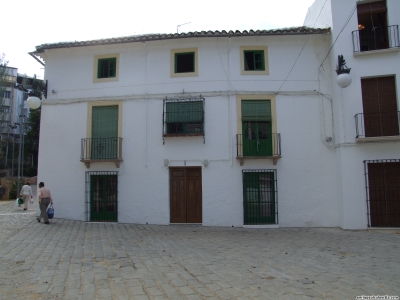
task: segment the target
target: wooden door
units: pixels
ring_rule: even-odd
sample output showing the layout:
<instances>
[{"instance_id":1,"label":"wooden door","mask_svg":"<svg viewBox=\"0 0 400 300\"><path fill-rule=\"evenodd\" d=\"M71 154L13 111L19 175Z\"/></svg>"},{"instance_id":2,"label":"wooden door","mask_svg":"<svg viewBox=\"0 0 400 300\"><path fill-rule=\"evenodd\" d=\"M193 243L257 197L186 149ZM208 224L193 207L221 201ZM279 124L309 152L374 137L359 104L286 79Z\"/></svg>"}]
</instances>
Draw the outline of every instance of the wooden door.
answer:
<instances>
[{"instance_id":1,"label":"wooden door","mask_svg":"<svg viewBox=\"0 0 400 300\"><path fill-rule=\"evenodd\" d=\"M372 227L400 227L400 162L389 162L385 163L368 163L369 202L369 209L371 224Z\"/></svg>"},{"instance_id":2,"label":"wooden door","mask_svg":"<svg viewBox=\"0 0 400 300\"><path fill-rule=\"evenodd\" d=\"M202 223L202 186L201 167L180 167L178 168L170 168L170 223Z\"/></svg>"}]
</instances>

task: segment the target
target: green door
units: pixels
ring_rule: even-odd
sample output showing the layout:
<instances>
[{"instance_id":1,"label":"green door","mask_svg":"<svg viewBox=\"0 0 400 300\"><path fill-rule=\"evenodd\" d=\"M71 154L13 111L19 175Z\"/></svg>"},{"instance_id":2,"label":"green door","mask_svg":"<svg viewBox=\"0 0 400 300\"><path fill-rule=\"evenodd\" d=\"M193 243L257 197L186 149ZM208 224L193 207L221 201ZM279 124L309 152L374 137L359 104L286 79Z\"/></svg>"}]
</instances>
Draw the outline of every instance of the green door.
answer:
<instances>
[{"instance_id":1,"label":"green door","mask_svg":"<svg viewBox=\"0 0 400 300\"><path fill-rule=\"evenodd\" d=\"M244 225L259 225L276 224L276 209L275 196L274 173L265 172L244 172L243 175L244 221Z\"/></svg>"},{"instance_id":2,"label":"green door","mask_svg":"<svg viewBox=\"0 0 400 300\"><path fill-rule=\"evenodd\" d=\"M272 156L272 129L271 106L269 100L242 100L242 130L243 156Z\"/></svg>"},{"instance_id":3,"label":"green door","mask_svg":"<svg viewBox=\"0 0 400 300\"><path fill-rule=\"evenodd\" d=\"M91 221L114 222L118 222L117 189L117 175L92 175L90 179L90 183L91 187L90 192L90 202L91 210L90 219Z\"/></svg>"},{"instance_id":4,"label":"green door","mask_svg":"<svg viewBox=\"0 0 400 300\"><path fill-rule=\"evenodd\" d=\"M92 159L116 159L118 151L118 106L98 106L92 108L92 144L91 155Z\"/></svg>"},{"instance_id":5,"label":"green door","mask_svg":"<svg viewBox=\"0 0 400 300\"><path fill-rule=\"evenodd\" d=\"M244 156L272 156L272 130L270 122L253 122L249 121L247 122L243 122L242 126L243 134L243 150Z\"/></svg>"}]
</instances>

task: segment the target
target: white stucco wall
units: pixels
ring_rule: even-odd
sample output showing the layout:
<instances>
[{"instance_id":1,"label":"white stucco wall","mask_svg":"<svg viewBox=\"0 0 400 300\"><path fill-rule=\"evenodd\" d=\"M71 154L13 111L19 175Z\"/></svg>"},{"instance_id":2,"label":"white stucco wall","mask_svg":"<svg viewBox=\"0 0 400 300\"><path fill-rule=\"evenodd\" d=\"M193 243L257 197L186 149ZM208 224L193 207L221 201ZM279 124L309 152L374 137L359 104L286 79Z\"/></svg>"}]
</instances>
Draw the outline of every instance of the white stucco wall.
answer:
<instances>
[{"instance_id":1,"label":"white stucco wall","mask_svg":"<svg viewBox=\"0 0 400 300\"><path fill-rule=\"evenodd\" d=\"M347 65L351 70L352 84L343 90L332 81L333 110L335 121L336 155L338 180L339 206L340 218L339 222L341 227L347 229L362 229L367 227L367 211L364 168L363 160L400 159L400 141L394 142L380 142L364 144L356 142L355 114L363 113L361 86L361 78L395 75L397 88L400 84L400 79L397 75L399 71L400 59L400 52L393 49L365 53L358 55L353 52L352 31L358 30L357 12L355 8L357 1L336 0L331 3L333 25L332 26L332 40L336 41L330 54L330 64L336 67L338 55L343 55ZM396 12L400 11L400 2L395 0L387 0L388 25L395 25L400 23L400 17ZM400 107L398 94L397 96L397 106Z\"/></svg>"},{"instance_id":2,"label":"white stucco wall","mask_svg":"<svg viewBox=\"0 0 400 300\"><path fill-rule=\"evenodd\" d=\"M164 159L168 159L171 166L202 166L202 222L204 226L243 226L243 202L242 169L277 169L279 226L340 226L342 217L337 158L334 142L325 142L325 137L333 137L331 104L332 88L332 70L328 64L320 71L319 66L329 50L331 36L291 36L190 39L92 47L48 50L44 55L46 62L46 77L49 81L49 91L55 90L44 103L42 110L39 162L39 181L44 181L52 191L58 218L84 220L85 186L85 171L118 171L118 221L132 223L169 224L169 170L164 165ZM236 95L257 94L273 94L277 92L276 99L277 132L281 134L282 157L274 166L272 160L245 160L242 167L236 157L237 113L236 108ZM122 100L122 154L124 159L119 169L112 163L92 163L89 170L80 160L80 140L86 137L88 108L89 101ZM162 99L180 94L184 91L193 95L202 94L205 98L205 144L202 137L167 137L163 146L162 131ZM260 76L240 75L240 46L268 46L270 74ZM198 47L199 59L199 74L195 77L170 78L170 49ZM120 53L119 81L93 84L93 56L108 53ZM292 71L288 76L306 40L304 49ZM201 162L206 159L210 164L205 168ZM363 220L356 220L356 226L360 227Z\"/></svg>"}]
</instances>

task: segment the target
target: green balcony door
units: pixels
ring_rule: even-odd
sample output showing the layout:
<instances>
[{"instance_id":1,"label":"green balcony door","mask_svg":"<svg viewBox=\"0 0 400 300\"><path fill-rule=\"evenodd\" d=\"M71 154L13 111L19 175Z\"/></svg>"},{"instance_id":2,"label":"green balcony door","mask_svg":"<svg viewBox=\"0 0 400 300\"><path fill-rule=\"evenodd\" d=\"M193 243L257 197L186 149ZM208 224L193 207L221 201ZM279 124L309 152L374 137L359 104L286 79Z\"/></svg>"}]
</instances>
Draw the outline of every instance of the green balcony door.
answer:
<instances>
[{"instance_id":1,"label":"green balcony door","mask_svg":"<svg viewBox=\"0 0 400 300\"><path fill-rule=\"evenodd\" d=\"M244 225L259 225L276 224L275 190L274 179L274 173L248 172L244 172L243 175L244 221Z\"/></svg>"},{"instance_id":2,"label":"green balcony door","mask_svg":"<svg viewBox=\"0 0 400 300\"><path fill-rule=\"evenodd\" d=\"M272 156L272 140L271 135L272 135L270 122L249 122L243 122L243 138L244 136L243 145L243 150L244 156Z\"/></svg>"},{"instance_id":3,"label":"green balcony door","mask_svg":"<svg viewBox=\"0 0 400 300\"><path fill-rule=\"evenodd\" d=\"M90 212L90 221L113 222L118 222L117 191L117 175L92 175L90 182L91 187L90 192L90 204L91 208Z\"/></svg>"},{"instance_id":4,"label":"green balcony door","mask_svg":"<svg viewBox=\"0 0 400 300\"><path fill-rule=\"evenodd\" d=\"M242 100L242 121L243 155L246 156L272 156L272 123L270 101L268 100Z\"/></svg>"},{"instance_id":5,"label":"green balcony door","mask_svg":"<svg viewBox=\"0 0 400 300\"><path fill-rule=\"evenodd\" d=\"M118 106L116 105L114 106L96 106L92 108L92 142L91 155L92 159L116 159L118 151Z\"/></svg>"}]
</instances>

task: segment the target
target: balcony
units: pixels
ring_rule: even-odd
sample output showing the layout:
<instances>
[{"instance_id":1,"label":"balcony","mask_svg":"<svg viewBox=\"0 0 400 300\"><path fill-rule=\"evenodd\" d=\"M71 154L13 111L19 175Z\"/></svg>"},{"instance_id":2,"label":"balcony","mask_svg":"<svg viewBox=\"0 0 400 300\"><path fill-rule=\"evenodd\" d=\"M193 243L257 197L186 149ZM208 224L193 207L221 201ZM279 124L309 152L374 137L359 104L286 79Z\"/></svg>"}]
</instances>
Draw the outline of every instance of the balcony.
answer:
<instances>
[{"instance_id":1,"label":"balcony","mask_svg":"<svg viewBox=\"0 0 400 300\"><path fill-rule=\"evenodd\" d=\"M81 140L81 156L80 161L84 162L87 168L90 168L90 163L97 162L114 162L117 168L119 168L122 161L122 138L85 138Z\"/></svg>"},{"instance_id":2,"label":"balcony","mask_svg":"<svg viewBox=\"0 0 400 300\"><path fill-rule=\"evenodd\" d=\"M365 142L388 141L400 141L399 130L399 126L400 112L396 111L392 111L394 112L368 113L365 114L361 113L355 115L356 133L356 138L357 142Z\"/></svg>"},{"instance_id":3,"label":"balcony","mask_svg":"<svg viewBox=\"0 0 400 300\"><path fill-rule=\"evenodd\" d=\"M239 159L241 167L243 164L245 159L272 159L275 166L278 159L281 158L281 141L279 133L272 133L269 137L265 138L256 138L251 139L241 134L236 135L237 145L237 159Z\"/></svg>"},{"instance_id":4,"label":"balcony","mask_svg":"<svg viewBox=\"0 0 400 300\"><path fill-rule=\"evenodd\" d=\"M364 52L387 49L391 49L396 51L400 51L400 46L398 25L391 25L393 26L381 27L375 27L371 30L366 28L362 30L357 30L352 32L353 46L353 52L356 54L360 54Z\"/></svg>"}]
</instances>

